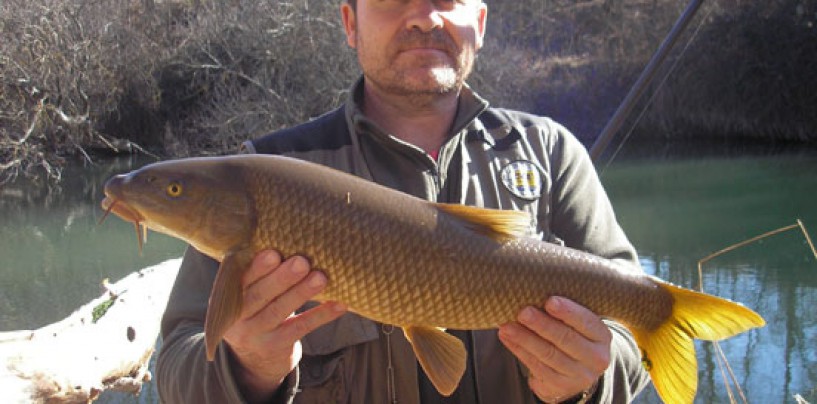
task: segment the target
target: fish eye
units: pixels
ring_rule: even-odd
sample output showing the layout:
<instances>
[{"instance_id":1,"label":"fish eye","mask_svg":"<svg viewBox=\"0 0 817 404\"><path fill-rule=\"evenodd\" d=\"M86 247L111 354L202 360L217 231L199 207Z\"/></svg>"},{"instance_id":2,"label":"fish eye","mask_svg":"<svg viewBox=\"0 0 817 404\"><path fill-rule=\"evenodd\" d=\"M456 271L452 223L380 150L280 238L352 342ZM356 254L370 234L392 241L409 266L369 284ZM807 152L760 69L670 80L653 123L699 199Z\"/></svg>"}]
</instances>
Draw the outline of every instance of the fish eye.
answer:
<instances>
[{"instance_id":1,"label":"fish eye","mask_svg":"<svg viewBox=\"0 0 817 404\"><path fill-rule=\"evenodd\" d=\"M177 182L171 182L171 183L167 185L166 190L167 195L174 198L181 196L183 191L183 187L181 183Z\"/></svg>"}]
</instances>

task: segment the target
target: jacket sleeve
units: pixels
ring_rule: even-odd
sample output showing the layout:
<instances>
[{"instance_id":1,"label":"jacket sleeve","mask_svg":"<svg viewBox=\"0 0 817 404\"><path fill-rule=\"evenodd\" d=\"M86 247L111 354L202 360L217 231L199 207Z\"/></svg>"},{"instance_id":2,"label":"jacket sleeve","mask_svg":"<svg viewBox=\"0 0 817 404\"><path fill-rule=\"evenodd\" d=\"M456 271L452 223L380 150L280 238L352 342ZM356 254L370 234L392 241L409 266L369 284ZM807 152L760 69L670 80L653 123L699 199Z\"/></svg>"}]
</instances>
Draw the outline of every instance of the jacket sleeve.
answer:
<instances>
[{"instance_id":1,"label":"jacket sleeve","mask_svg":"<svg viewBox=\"0 0 817 404\"><path fill-rule=\"evenodd\" d=\"M209 362L206 358L204 339L204 325L210 292L218 269L219 263L192 248L188 247L166 308L161 324L162 342L156 366L157 386L162 403L245 403L231 370L232 358L224 343L218 348L215 361ZM290 402L297 383L297 371L293 371L285 381L278 402Z\"/></svg>"},{"instance_id":2,"label":"jacket sleeve","mask_svg":"<svg viewBox=\"0 0 817 404\"><path fill-rule=\"evenodd\" d=\"M553 191L551 203L552 214L551 219L552 230L567 246L583 250L622 263L636 272L642 272L636 252L617 221L612 207L584 146L561 126L555 124L557 136L551 144L550 163L552 169ZM613 334L611 350L611 364L599 382L592 402L609 403L628 402L649 383L649 376L641 364L641 354L631 333L624 326L612 321L605 321Z\"/></svg>"}]
</instances>

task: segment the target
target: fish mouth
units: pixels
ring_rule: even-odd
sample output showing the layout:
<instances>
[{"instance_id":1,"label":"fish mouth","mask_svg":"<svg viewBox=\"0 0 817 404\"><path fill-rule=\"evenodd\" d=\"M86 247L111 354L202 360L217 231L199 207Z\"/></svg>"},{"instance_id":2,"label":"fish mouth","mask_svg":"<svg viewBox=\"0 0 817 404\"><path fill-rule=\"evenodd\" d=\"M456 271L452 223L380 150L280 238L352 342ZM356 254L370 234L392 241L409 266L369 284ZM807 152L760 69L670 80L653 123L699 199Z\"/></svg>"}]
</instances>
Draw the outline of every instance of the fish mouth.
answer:
<instances>
[{"instance_id":1,"label":"fish mouth","mask_svg":"<svg viewBox=\"0 0 817 404\"><path fill-rule=\"evenodd\" d=\"M107 194L106 197L102 200L101 205L102 209L105 210L105 215L101 218L100 223L104 221L111 212L128 222L141 223L145 218L136 210L120 199L118 199Z\"/></svg>"},{"instance_id":2,"label":"fish mouth","mask_svg":"<svg viewBox=\"0 0 817 404\"><path fill-rule=\"evenodd\" d=\"M101 203L101 207L105 212L99 221L99 225L103 223L110 213L113 213L126 221L133 223L137 235L138 247L141 255L143 247L147 240L147 227L144 223L144 218L137 210L130 206L125 202L110 195L106 195Z\"/></svg>"}]
</instances>

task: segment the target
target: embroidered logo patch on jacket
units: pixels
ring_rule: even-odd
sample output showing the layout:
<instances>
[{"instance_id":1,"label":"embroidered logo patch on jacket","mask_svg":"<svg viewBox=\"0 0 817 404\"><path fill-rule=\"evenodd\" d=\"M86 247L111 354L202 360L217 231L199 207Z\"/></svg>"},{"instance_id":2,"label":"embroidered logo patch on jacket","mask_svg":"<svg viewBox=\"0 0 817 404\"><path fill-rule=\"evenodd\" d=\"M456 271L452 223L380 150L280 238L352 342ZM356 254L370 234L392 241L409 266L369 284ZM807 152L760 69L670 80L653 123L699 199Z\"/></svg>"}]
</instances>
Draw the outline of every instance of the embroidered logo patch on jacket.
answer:
<instances>
[{"instance_id":1,"label":"embroidered logo patch on jacket","mask_svg":"<svg viewBox=\"0 0 817 404\"><path fill-rule=\"evenodd\" d=\"M504 185L513 195L526 200L533 200L537 199L541 196L542 188L542 173L532 162L519 160L510 163L501 171L501 180Z\"/></svg>"}]
</instances>

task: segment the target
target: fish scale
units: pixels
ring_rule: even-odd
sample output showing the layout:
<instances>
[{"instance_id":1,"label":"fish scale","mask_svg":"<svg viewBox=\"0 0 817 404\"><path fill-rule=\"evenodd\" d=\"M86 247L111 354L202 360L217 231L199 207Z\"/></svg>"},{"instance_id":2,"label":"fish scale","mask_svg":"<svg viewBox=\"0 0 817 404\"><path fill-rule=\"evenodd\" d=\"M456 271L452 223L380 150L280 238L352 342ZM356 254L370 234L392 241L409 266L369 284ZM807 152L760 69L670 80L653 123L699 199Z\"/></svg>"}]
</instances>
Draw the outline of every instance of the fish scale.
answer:
<instances>
[{"instance_id":1,"label":"fish scale","mask_svg":"<svg viewBox=\"0 0 817 404\"><path fill-rule=\"evenodd\" d=\"M153 164L126 175L115 176L106 183L103 207L124 219L183 239L200 251L222 262L211 293L205 326L205 344L208 359L212 360L226 330L236 321L243 300L240 280L257 251L277 248L284 256L305 255L314 268L327 274L328 284L317 300L338 300L363 317L402 327L420 363L434 385L444 395L452 394L465 370L465 350L460 340L437 329L489 329L514 319L524 306L541 306L549 296L565 296L600 315L621 322L633 333L659 395L667 402L692 403L698 383L693 339L720 340L766 323L758 314L734 302L682 288L622 267L613 260L523 236L531 225L528 214L431 203L326 167L279 156L244 155L212 158L184 159Z\"/></svg>"},{"instance_id":2,"label":"fish scale","mask_svg":"<svg viewBox=\"0 0 817 404\"><path fill-rule=\"evenodd\" d=\"M285 254L306 253L315 267L325 271L331 282L322 295L324 299L343 301L354 311L382 322L400 325L414 324L461 329L478 329L491 328L514 319L517 312L526 305L541 305L549 295L586 293L585 305L602 310L612 302L592 298L595 276L583 282L576 282L572 267L593 262L577 252L574 257L565 256L560 260L571 263L563 268L549 268L547 262L535 259L545 253L543 244L516 241L502 245L487 237L478 237L457 224L457 220L441 214L423 201L410 199L391 206L383 206L384 201L365 193L350 185L342 186L318 179L309 186L294 183L296 175L284 175L275 188L291 190L271 208L259 213L259 222L280 224L265 229L256 244L278 246ZM491 294L474 292L503 283L522 286L517 290ZM641 306L644 302L620 298L621 306ZM515 272L506 270L508 257L516 258ZM569 289L570 285L582 285L583 291ZM549 271L546 282L541 282L543 270ZM296 234L287 242L280 234ZM416 217L421 217L426 225L417 225ZM416 221L406 222L405 217L414 217ZM252 175L253 179L262 179L264 175ZM619 271L607 263L607 270ZM378 249L373 252L372 243L376 243ZM624 308L615 311L632 313ZM424 254L424 259L411 259Z\"/></svg>"}]
</instances>

